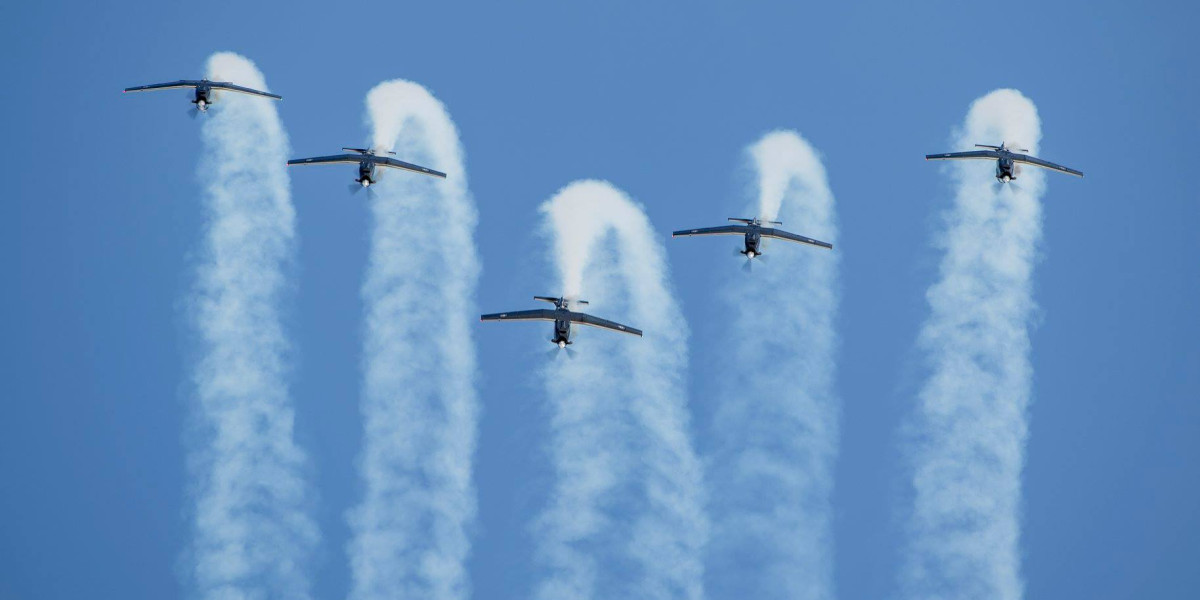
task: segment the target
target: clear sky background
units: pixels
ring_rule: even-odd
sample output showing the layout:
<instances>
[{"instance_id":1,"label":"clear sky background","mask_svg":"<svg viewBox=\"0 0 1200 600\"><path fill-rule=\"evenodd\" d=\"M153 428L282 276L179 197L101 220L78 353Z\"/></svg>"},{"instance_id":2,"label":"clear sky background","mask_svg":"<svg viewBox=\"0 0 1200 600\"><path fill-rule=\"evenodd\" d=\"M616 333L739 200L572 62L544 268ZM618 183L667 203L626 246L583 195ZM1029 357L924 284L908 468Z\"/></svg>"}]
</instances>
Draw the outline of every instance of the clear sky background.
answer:
<instances>
[{"instance_id":1,"label":"clear sky background","mask_svg":"<svg viewBox=\"0 0 1200 600\"><path fill-rule=\"evenodd\" d=\"M795 128L822 152L840 215L843 294L838 386L843 403L841 454L836 469L834 552L839 597L878 598L895 595L907 482L897 452L897 429L913 402L923 371L914 343L940 256L930 243L952 194L947 173L921 155L946 149L971 100L998 87L1017 87L1037 104L1043 123L1042 157L1084 170L1086 180L1047 174L1043 257L1035 276L1040 321L1033 334L1034 400L1024 484L1023 567L1029 598L1194 598L1200 586L1200 235L1200 182L1200 54L1195 3L1062 2L1016 3L500 2L260 3L17 2L0 11L0 183L0 598L179 597L179 557L190 536L183 444L193 340L181 305L192 282L200 234L199 133L183 91L126 97L122 87L199 76L210 52L231 49L255 61L276 93L295 156L322 154L365 141L363 97L378 82L398 76L424 84L445 103L460 130L480 219L477 239L483 270L477 303L484 311L525 307L551 276L535 208L568 181L605 177L643 203L667 246L675 285L691 328L693 433L700 449L711 426L703 373L723 356L717 287L743 275L724 244L670 242L670 229L719 223L745 201L748 177L742 148L773 128ZM300 252L286 319L297 350L293 384L299 442L310 454L323 543L313 569L317 597L342 598L348 589L345 510L359 501L361 301L369 220L362 197L347 194L351 170L331 168L292 173ZM546 402L534 366L548 349L541 328L513 326L477 328L483 419L476 466L480 513L470 570L477 598L522 598L532 589L530 524L552 480L544 454ZM768 312L779 298L745 298Z\"/></svg>"}]
</instances>

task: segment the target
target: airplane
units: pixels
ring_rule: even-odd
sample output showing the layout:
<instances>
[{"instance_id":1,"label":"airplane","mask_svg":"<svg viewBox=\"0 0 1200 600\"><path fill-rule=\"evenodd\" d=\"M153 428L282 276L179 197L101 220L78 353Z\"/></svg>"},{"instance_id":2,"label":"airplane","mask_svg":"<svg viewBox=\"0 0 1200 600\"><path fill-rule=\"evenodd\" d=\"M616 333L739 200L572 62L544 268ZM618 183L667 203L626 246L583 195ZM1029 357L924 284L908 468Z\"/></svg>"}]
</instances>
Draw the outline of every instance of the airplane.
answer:
<instances>
[{"instance_id":1,"label":"airplane","mask_svg":"<svg viewBox=\"0 0 1200 600\"><path fill-rule=\"evenodd\" d=\"M560 348L565 348L572 343L572 322L639 336L644 335L641 330L618 323L571 310L570 305L587 305L588 301L549 297L535 296L534 299L554 304L555 309L540 309L481 315L481 321L520 321L541 320L554 322L554 337L549 340Z\"/></svg>"},{"instance_id":2,"label":"airplane","mask_svg":"<svg viewBox=\"0 0 1200 600\"><path fill-rule=\"evenodd\" d=\"M783 225L778 221L764 221L756 217L752 219L738 218L728 218L729 221L741 224L714 227L682 230L673 232L672 237L679 237L714 235L744 235L744 249L738 252L750 259L763 256L762 238L770 238L796 242L822 248L829 249L834 248L831 244L770 227L770 225Z\"/></svg>"},{"instance_id":3,"label":"airplane","mask_svg":"<svg viewBox=\"0 0 1200 600\"><path fill-rule=\"evenodd\" d=\"M155 84L125 88L124 93L132 92L153 91L168 89L194 88L194 98L192 102L200 112L206 112L214 100L213 94L214 90L224 90L269 98L282 101L282 96L277 95L236 85L229 82L219 82L203 79L201 80L181 80L173 82Z\"/></svg>"},{"instance_id":4,"label":"airplane","mask_svg":"<svg viewBox=\"0 0 1200 600\"><path fill-rule=\"evenodd\" d=\"M378 182L384 172L377 172L376 167L381 166L399 169L428 175L444 179L446 174L435 170L380 155L373 149L350 148L344 147L341 149L351 154L334 155L288 160L288 166L299 165L345 163L358 164L358 178L354 180L364 188ZM386 152L394 156L395 152Z\"/></svg>"},{"instance_id":5,"label":"airplane","mask_svg":"<svg viewBox=\"0 0 1200 600\"><path fill-rule=\"evenodd\" d=\"M981 159L985 160L992 159L997 160L996 179L1002 183L1006 183L1017 178L1017 169L1016 164L1026 164L1045 168L1055 171L1081 177L1085 176L1082 172L1025 154L1029 150L1019 149L1010 149L1003 143L999 146L978 144L974 146L985 150L925 155L926 160Z\"/></svg>"}]
</instances>

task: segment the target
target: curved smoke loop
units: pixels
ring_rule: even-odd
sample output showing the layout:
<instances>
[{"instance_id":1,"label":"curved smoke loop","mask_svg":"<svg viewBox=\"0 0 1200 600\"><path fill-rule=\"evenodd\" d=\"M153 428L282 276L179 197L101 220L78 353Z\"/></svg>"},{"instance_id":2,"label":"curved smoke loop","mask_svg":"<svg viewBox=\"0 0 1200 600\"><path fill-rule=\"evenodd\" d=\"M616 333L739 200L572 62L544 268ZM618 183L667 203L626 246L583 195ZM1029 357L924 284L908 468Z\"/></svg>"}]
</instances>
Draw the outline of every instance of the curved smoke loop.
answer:
<instances>
[{"instance_id":1,"label":"curved smoke loop","mask_svg":"<svg viewBox=\"0 0 1200 600\"><path fill-rule=\"evenodd\" d=\"M815 599L833 599L831 519L832 469L837 450L839 403L833 388L835 367L838 255L815 248L784 246L777 242L765 248L770 262L748 276L739 272L722 295L733 314L727 360L721 361L723 389L712 430L717 441L713 480L721 482L712 500L716 520L710 577L716 595ZM774 131L747 149L757 172L758 201L741 216L783 221L787 230L836 244L837 232L834 200L818 153L794 131Z\"/></svg>"},{"instance_id":2,"label":"curved smoke loop","mask_svg":"<svg viewBox=\"0 0 1200 600\"><path fill-rule=\"evenodd\" d=\"M564 188L541 208L554 241L554 255L564 296L577 299L586 292L593 308L615 318L624 310L630 323L646 331L643 340L582 332L578 358L558 361L547 374L547 390L552 406L552 457L558 478L551 504L536 526L541 537L538 557L553 570L538 590L538 598L587 598L615 593L644 598L700 598L703 594L702 550L709 528L703 511L702 468L689 441L684 378L687 328L670 289L663 251L645 214L627 196L604 181L577 181ZM603 555L609 568L628 571L601 574L595 556ZM628 294L627 306L618 293Z\"/></svg>"},{"instance_id":3,"label":"curved smoke loop","mask_svg":"<svg viewBox=\"0 0 1200 600\"><path fill-rule=\"evenodd\" d=\"M448 173L445 181L406 172L392 172L371 190L371 210L374 220L368 269L362 292L366 310L364 361L364 448L358 465L365 485L365 499L349 515L354 537L349 545L354 599L424 597L445 600L465 598L470 593L464 564L470 548L467 530L476 516L476 501L471 477L479 408L474 384L476 369L471 330L475 315L472 300L479 271L473 236L477 215L470 195L458 133L444 106L419 84L394 79L374 87L366 99L375 150L397 150L402 157Z\"/></svg>"}]
</instances>

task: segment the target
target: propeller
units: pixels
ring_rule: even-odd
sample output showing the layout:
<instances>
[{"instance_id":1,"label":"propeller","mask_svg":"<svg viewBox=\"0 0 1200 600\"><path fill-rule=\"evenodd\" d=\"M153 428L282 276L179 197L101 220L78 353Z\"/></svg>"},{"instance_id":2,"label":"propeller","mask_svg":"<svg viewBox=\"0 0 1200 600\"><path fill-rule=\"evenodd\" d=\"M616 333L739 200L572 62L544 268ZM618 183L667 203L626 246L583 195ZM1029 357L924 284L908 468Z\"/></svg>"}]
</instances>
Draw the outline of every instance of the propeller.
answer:
<instances>
[{"instance_id":1,"label":"propeller","mask_svg":"<svg viewBox=\"0 0 1200 600\"><path fill-rule=\"evenodd\" d=\"M193 106L193 107L187 110L188 114L191 119L195 120L200 112L197 107Z\"/></svg>"},{"instance_id":2,"label":"propeller","mask_svg":"<svg viewBox=\"0 0 1200 600\"><path fill-rule=\"evenodd\" d=\"M360 183L356 182L349 184L348 188L351 194L354 195L361 191L363 187Z\"/></svg>"},{"instance_id":3,"label":"propeller","mask_svg":"<svg viewBox=\"0 0 1200 600\"><path fill-rule=\"evenodd\" d=\"M753 259L747 258L741 268L745 272L750 273L753 269L752 264L753 266Z\"/></svg>"},{"instance_id":4,"label":"propeller","mask_svg":"<svg viewBox=\"0 0 1200 600\"><path fill-rule=\"evenodd\" d=\"M749 273L752 269L751 263L754 261L748 256L743 248L734 248L734 256L736 256L745 259L745 261L741 267L742 270Z\"/></svg>"},{"instance_id":5,"label":"propeller","mask_svg":"<svg viewBox=\"0 0 1200 600\"><path fill-rule=\"evenodd\" d=\"M553 360L565 355L569 359L574 359L576 356L576 351L569 346L560 347L556 345L547 353L547 357Z\"/></svg>"}]
</instances>

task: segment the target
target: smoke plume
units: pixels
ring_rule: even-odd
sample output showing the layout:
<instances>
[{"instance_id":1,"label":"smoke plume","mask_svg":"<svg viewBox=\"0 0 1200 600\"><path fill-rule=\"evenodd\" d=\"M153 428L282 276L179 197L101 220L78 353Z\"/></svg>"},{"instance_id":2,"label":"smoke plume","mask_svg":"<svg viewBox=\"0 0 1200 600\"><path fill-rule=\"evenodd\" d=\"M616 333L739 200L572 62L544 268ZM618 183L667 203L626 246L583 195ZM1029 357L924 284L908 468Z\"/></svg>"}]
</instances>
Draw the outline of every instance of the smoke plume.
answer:
<instances>
[{"instance_id":1,"label":"smoke plume","mask_svg":"<svg viewBox=\"0 0 1200 600\"><path fill-rule=\"evenodd\" d=\"M239 94L223 94L209 112L202 127L203 155L199 176L204 186L206 228L198 281L190 307L201 341L200 360L193 375L197 398L196 433L188 458L196 499L193 546L185 562L197 595L204 598L225 599L276 597L309 598L307 559L320 537L307 509L310 492L303 476L305 457L293 440L293 409L287 383L289 343L280 321L280 297L287 285L284 268L294 260L294 216L285 164L290 149L273 101ZM206 77L266 90L264 78L251 61L232 53L217 53L209 58Z\"/></svg>"},{"instance_id":2,"label":"smoke plume","mask_svg":"<svg viewBox=\"0 0 1200 600\"><path fill-rule=\"evenodd\" d=\"M939 280L927 293L931 311L918 341L932 369L920 393L911 429L914 503L909 525L911 538L902 582L907 596L914 598L983 598L1015 600L1022 596L1018 538L1022 472L1031 388L1029 327L1033 311L1032 276L1041 230L1042 173L1027 168L1013 184L999 184L993 179L994 165L991 161L955 161L951 166L957 189L953 207L947 212L940 245L944 251ZM974 101L956 141L957 149L968 149L974 143L1015 146L1036 153L1041 134L1035 104L1015 90L1000 89Z\"/></svg>"}]
</instances>

